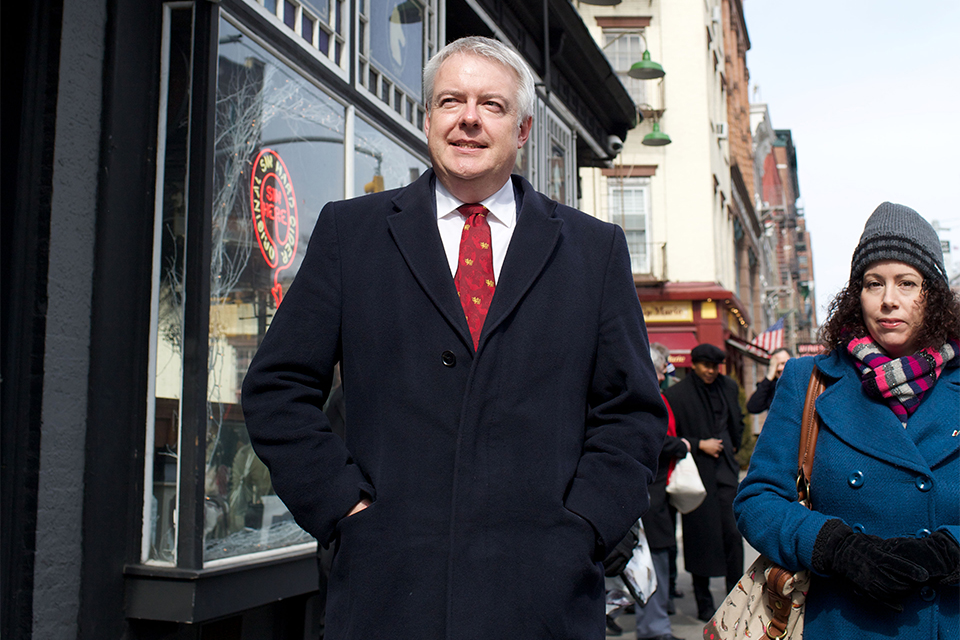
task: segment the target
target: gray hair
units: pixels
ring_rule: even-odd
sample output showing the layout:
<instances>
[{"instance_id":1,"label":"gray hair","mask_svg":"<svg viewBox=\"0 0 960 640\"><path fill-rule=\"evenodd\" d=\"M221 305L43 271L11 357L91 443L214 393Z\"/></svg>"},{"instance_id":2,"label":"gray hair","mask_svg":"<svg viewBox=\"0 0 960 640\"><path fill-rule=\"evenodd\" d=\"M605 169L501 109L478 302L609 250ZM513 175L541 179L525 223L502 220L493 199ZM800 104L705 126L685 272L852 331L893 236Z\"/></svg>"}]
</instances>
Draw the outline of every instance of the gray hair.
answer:
<instances>
[{"instance_id":1,"label":"gray hair","mask_svg":"<svg viewBox=\"0 0 960 640\"><path fill-rule=\"evenodd\" d=\"M518 80L517 103L518 122L522 122L533 115L535 100L535 78L528 64L516 51L497 40L479 36L469 36L454 41L446 45L428 61L423 70L423 91L426 110L431 111L435 77L442 63L451 56L458 54L471 54L489 59L515 71Z\"/></svg>"},{"instance_id":2,"label":"gray hair","mask_svg":"<svg viewBox=\"0 0 960 640\"><path fill-rule=\"evenodd\" d=\"M655 346L658 343L655 343L650 346L650 354L652 362L656 371L661 372L667 364L667 362L661 350Z\"/></svg>"}]
</instances>

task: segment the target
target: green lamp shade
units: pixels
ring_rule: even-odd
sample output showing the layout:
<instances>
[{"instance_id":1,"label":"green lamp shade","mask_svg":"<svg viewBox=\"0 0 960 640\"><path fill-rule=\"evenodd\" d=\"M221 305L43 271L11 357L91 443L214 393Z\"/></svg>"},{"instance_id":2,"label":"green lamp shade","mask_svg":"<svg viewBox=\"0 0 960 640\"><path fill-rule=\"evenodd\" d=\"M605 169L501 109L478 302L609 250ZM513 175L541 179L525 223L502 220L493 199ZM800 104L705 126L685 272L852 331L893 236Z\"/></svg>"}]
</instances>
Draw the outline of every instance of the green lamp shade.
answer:
<instances>
[{"instance_id":1,"label":"green lamp shade","mask_svg":"<svg viewBox=\"0 0 960 640\"><path fill-rule=\"evenodd\" d=\"M656 79L664 76L665 72L661 65L651 60L649 50L645 50L642 55L642 59L632 65L630 69L627 73L629 77L637 79Z\"/></svg>"},{"instance_id":2,"label":"green lamp shade","mask_svg":"<svg viewBox=\"0 0 960 640\"><path fill-rule=\"evenodd\" d=\"M661 131L658 122L654 122L652 132L646 135L642 140L642 144L648 146L663 146L671 143L672 142L669 136Z\"/></svg>"}]
</instances>

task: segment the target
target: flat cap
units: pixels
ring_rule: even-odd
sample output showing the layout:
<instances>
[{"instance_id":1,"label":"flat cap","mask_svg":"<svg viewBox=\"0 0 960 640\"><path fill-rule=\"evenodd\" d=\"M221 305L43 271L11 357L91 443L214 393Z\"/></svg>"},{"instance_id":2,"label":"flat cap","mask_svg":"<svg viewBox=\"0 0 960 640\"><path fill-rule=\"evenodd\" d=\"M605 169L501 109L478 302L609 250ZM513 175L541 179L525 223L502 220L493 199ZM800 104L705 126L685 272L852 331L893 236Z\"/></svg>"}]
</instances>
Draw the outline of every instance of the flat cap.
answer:
<instances>
[{"instance_id":1,"label":"flat cap","mask_svg":"<svg viewBox=\"0 0 960 640\"><path fill-rule=\"evenodd\" d=\"M726 352L713 344L704 343L693 348L691 352L691 358L692 362L708 362L716 364L720 364L724 362L726 358Z\"/></svg>"}]
</instances>

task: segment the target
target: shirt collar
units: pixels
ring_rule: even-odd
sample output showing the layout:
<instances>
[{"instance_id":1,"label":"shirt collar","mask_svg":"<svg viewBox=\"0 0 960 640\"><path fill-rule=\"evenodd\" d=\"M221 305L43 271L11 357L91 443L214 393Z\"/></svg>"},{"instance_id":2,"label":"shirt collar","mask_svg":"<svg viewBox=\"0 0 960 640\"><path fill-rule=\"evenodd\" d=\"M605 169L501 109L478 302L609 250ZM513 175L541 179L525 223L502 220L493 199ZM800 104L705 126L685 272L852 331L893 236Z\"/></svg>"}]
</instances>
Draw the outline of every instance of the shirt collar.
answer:
<instances>
[{"instance_id":1,"label":"shirt collar","mask_svg":"<svg viewBox=\"0 0 960 640\"><path fill-rule=\"evenodd\" d=\"M508 180L500 190L480 203L486 207L490 213L487 221L495 221L508 228L512 228L516 221L516 202L512 178ZM460 215L457 208L465 203L456 198L437 179L436 186L437 219L443 219L456 215Z\"/></svg>"}]
</instances>

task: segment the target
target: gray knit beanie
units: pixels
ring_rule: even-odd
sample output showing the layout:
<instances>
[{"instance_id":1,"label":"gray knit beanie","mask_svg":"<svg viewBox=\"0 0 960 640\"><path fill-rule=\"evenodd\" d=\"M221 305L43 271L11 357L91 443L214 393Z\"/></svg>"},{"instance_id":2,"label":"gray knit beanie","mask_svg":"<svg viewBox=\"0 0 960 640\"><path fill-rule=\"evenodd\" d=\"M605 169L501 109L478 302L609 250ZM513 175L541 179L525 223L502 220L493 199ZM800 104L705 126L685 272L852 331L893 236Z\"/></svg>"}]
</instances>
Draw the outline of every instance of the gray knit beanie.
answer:
<instances>
[{"instance_id":1,"label":"gray knit beanie","mask_svg":"<svg viewBox=\"0 0 960 640\"><path fill-rule=\"evenodd\" d=\"M926 278L933 279L939 277L948 282L944 264L940 240L934 228L914 210L902 205L885 202L879 205L867 221L858 245L852 257L850 282L860 279L868 266L876 262L886 260L896 260L913 266Z\"/></svg>"}]
</instances>

